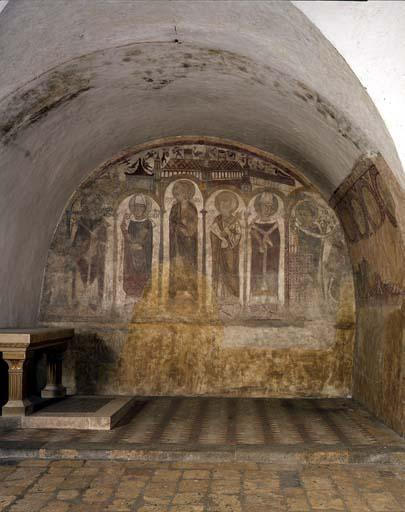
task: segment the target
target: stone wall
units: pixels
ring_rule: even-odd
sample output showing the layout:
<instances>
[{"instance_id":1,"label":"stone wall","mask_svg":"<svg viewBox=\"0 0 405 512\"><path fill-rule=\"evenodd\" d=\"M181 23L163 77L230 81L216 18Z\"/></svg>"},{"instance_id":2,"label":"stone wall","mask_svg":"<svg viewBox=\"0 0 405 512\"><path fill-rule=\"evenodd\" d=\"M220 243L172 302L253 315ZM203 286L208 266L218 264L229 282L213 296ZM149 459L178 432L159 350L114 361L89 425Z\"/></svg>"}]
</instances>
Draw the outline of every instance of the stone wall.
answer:
<instances>
[{"instance_id":1,"label":"stone wall","mask_svg":"<svg viewBox=\"0 0 405 512\"><path fill-rule=\"evenodd\" d=\"M354 397L364 403L374 413L399 432L404 433L404 412L403 399L404 381L404 318L404 302L405 282L403 237L400 226L403 225L403 210L404 198L391 172L381 157L361 160L350 175L333 195L331 201L342 221L349 244L354 273L357 310L357 335L354 365Z\"/></svg>"},{"instance_id":2,"label":"stone wall","mask_svg":"<svg viewBox=\"0 0 405 512\"><path fill-rule=\"evenodd\" d=\"M343 396L351 393L352 358L354 333L354 297L351 269L343 232L333 211L311 185L287 164L268 154L249 147L189 138L182 140L177 138L128 151L96 170L78 189L69 202L59 223L49 252L42 293L40 321L49 325L73 325L78 333L66 361L67 385L80 392L140 394L233 394L251 396Z\"/></svg>"}]
</instances>

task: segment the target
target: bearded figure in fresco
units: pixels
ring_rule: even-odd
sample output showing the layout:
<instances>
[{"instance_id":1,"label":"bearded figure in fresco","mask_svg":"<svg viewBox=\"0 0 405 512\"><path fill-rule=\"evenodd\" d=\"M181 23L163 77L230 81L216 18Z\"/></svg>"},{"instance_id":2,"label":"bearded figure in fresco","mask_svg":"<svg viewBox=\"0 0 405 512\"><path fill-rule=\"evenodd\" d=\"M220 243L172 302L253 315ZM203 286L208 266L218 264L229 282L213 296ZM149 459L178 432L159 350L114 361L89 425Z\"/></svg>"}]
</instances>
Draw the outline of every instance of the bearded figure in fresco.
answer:
<instances>
[{"instance_id":1,"label":"bearded figure in fresco","mask_svg":"<svg viewBox=\"0 0 405 512\"><path fill-rule=\"evenodd\" d=\"M242 231L240 223L235 213L239 204L237 196L233 192L227 191L222 191L215 197L215 205L219 214L213 221L210 231L212 254L212 283L214 295L220 300L239 299L240 292L239 283L239 249Z\"/></svg>"},{"instance_id":2,"label":"bearded figure in fresco","mask_svg":"<svg viewBox=\"0 0 405 512\"><path fill-rule=\"evenodd\" d=\"M103 216L101 201L96 198L89 198L80 203L79 210L75 210L74 214L71 219L71 253L73 262L72 295L73 303L79 301L83 304L86 299L91 308L96 309L102 302L104 291L105 257L107 238L107 223ZM91 202L91 208L88 206Z\"/></svg>"},{"instance_id":3,"label":"bearded figure in fresco","mask_svg":"<svg viewBox=\"0 0 405 512\"><path fill-rule=\"evenodd\" d=\"M198 234L198 212L193 200L195 192L194 186L191 182L184 180L180 180L175 183L173 187L173 194L175 202L171 209L169 219L170 261L169 288L169 295L171 299L182 297L182 298L196 300L198 292L197 283Z\"/></svg>"},{"instance_id":4,"label":"bearded figure in fresco","mask_svg":"<svg viewBox=\"0 0 405 512\"><path fill-rule=\"evenodd\" d=\"M141 297L145 289L150 285L152 262L153 240L153 226L151 221L148 217L149 203L148 198L142 194L137 194L132 197L129 202L129 206L130 214L125 215L121 226L124 242L123 281L123 287L127 296L136 297Z\"/></svg>"},{"instance_id":5,"label":"bearded figure in fresco","mask_svg":"<svg viewBox=\"0 0 405 512\"><path fill-rule=\"evenodd\" d=\"M251 295L258 297L278 297L279 281L280 249L280 231L278 223L274 218L274 216L278 210L278 200L276 196L270 192L263 192L255 199L254 206L257 216L250 228L251 240Z\"/></svg>"}]
</instances>

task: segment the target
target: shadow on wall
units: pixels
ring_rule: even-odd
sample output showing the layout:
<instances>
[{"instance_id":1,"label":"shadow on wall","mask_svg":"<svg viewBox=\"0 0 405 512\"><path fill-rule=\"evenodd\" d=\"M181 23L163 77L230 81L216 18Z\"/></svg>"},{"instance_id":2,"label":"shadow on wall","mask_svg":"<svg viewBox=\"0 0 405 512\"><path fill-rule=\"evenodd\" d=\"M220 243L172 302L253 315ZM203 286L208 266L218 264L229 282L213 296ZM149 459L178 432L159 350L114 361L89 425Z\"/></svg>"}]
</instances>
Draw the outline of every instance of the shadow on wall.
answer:
<instances>
[{"instance_id":1,"label":"shadow on wall","mask_svg":"<svg viewBox=\"0 0 405 512\"><path fill-rule=\"evenodd\" d=\"M69 393L94 394L100 393L111 380L117 363L116 358L116 353L111 346L104 341L102 334L91 332L81 332L76 330L74 338L70 344L65 357L64 368L64 372L67 376L67 385Z\"/></svg>"}]
</instances>

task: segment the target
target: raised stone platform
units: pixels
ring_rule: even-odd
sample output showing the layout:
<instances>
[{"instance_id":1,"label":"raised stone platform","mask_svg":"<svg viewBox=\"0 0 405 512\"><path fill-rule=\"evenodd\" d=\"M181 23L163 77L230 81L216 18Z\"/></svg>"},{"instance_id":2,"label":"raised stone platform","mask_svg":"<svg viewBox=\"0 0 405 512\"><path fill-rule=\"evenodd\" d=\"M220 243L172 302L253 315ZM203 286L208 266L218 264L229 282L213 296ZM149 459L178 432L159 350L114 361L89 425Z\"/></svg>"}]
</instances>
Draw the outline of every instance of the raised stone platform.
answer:
<instances>
[{"instance_id":1,"label":"raised stone platform","mask_svg":"<svg viewBox=\"0 0 405 512\"><path fill-rule=\"evenodd\" d=\"M75 397L61 402L48 409L22 420L36 423L25 429L0 424L0 458L14 458L29 457L59 459L103 459L151 461L189 461L198 463L239 462L294 464L348 464L371 463L396 464L405 463L405 440L376 420L360 406L350 400L334 399L309 400L301 399L201 398L144 398L140 399L116 398L109 403L102 402L108 397L88 397L87 413L80 413L88 423L98 421L97 415L118 400L129 400L127 413L114 429L101 431L64 429L52 422L63 414L73 425L80 421L78 409L84 410L85 397Z\"/></svg>"},{"instance_id":2,"label":"raised stone platform","mask_svg":"<svg viewBox=\"0 0 405 512\"><path fill-rule=\"evenodd\" d=\"M21 427L32 429L67 429L90 430L111 430L129 411L135 404L135 399L131 397L112 397L90 396L71 396L47 406L29 416L21 417Z\"/></svg>"}]
</instances>

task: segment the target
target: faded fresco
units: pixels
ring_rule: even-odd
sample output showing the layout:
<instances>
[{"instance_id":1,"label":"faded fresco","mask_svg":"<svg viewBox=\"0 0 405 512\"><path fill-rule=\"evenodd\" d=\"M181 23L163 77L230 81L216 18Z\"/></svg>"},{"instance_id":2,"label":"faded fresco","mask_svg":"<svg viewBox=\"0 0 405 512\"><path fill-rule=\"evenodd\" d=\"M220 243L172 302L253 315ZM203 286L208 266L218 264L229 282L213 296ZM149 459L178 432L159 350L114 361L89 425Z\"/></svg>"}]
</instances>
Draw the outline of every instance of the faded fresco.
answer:
<instances>
[{"instance_id":1,"label":"faded fresco","mask_svg":"<svg viewBox=\"0 0 405 512\"><path fill-rule=\"evenodd\" d=\"M291 393L344 394L350 385L354 303L351 270L343 233L333 211L315 190L290 168L266 155L232 145L200 141L170 143L123 155L94 172L72 197L58 226L50 249L43 287L40 317L44 324L74 324L79 333L69 361L73 385L86 388L91 384L99 392L178 393L234 393L239 388L242 394L286 394ZM87 349L93 352L97 375L89 376L87 385L76 374ZM247 366L243 372L237 367L243 359ZM313 367L313 379L309 378L309 367Z\"/></svg>"},{"instance_id":2,"label":"faded fresco","mask_svg":"<svg viewBox=\"0 0 405 512\"><path fill-rule=\"evenodd\" d=\"M331 202L341 219L349 243L353 258L357 297L359 304L372 302L376 304L387 299L400 298L403 294L404 283L403 268L403 248L399 234L395 203L387 182L390 172L380 157L375 160L367 159L359 163L352 173L335 193ZM383 254L383 261L379 260Z\"/></svg>"},{"instance_id":3,"label":"faded fresco","mask_svg":"<svg viewBox=\"0 0 405 512\"><path fill-rule=\"evenodd\" d=\"M349 243L349 248L353 265L357 308L357 338L354 360L354 374L353 391L354 397L369 407L371 411L400 433L404 434L404 384L405 366L404 362L405 300L404 245L398 219L403 212L404 197L391 171L380 155L359 161L349 176L335 192L330 202L340 217Z\"/></svg>"}]
</instances>

